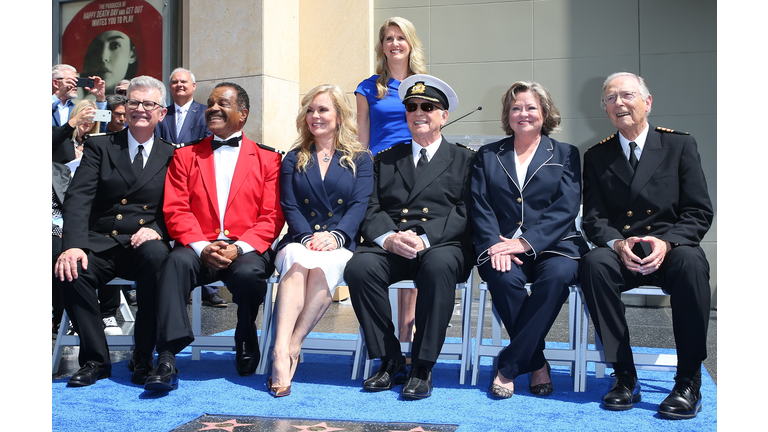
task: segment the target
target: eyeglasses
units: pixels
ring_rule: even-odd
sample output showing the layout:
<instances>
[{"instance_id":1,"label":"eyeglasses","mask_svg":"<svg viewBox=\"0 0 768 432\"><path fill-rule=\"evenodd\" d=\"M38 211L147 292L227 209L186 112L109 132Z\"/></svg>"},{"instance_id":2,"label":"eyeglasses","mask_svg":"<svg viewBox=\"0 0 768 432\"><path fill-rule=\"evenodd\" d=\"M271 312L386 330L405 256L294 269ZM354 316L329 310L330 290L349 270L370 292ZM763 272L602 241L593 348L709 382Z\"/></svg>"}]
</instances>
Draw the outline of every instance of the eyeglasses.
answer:
<instances>
[{"instance_id":1,"label":"eyeglasses","mask_svg":"<svg viewBox=\"0 0 768 432\"><path fill-rule=\"evenodd\" d=\"M126 89L116 89L115 92L116 94L126 96L127 92Z\"/></svg>"},{"instance_id":2,"label":"eyeglasses","mask_svg":"<svg viewBox=\"0 0 768 432\"><path fill-rule=\"evenodd\" d=\"M407 112L415 112L420 105L422 111L426 112L430 112L436 109L441 110L443 109L434 104L427 102L419 104L415 103L409 103L405 104L405 108Z\"/></svg>"},{"instance_id":3,"label":"eyeglasses","mask_svg":"<svg viewBox=\"0 0 768 432\"><path fill-rule=\"evenodd\" d=\"M138 109L139 105L143 106L145 111L152 111L158 107L162 107L162 105L150 100L140 101L133 99L129 99L131 100L127 100L126 105L129 109Z\"/></svg>"},{"instance_id":4,"label":"eyeglasses","mask_svg":"<svg viewBox=\"0 0 768 432\"><path fill-rule=\"evenodd\" d=\"M626 91L619 94L619 95L615 94L607 95L602 101L607 105L611 105L615 103L619 97L625 102L629 102L633 100L640 93L630 91Z\"/></svg>"}]
</instances>

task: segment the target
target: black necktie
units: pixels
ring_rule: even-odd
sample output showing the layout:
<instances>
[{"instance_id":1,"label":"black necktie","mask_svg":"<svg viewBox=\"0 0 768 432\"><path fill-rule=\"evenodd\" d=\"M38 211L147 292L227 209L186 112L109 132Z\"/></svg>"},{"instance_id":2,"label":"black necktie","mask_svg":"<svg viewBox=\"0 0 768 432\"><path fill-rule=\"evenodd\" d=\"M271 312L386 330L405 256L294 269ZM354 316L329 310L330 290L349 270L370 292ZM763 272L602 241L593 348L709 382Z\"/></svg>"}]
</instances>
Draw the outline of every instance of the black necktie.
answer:
<instances>
[{"instance_id":1,"label":"black necktie","mask_svg":"<svg viewBox=\"0 0 768 432\"><path fill-rule=\"evenodd\" d=\"M416 166L416 170L417 176L421 175L428 163L427 156L427 150L423 147L420 152L420 157L418 161Z\"/></svg>"},{"instance_id":2,"label":"black necktie","mask_svg":"<svg viewBox=\"0 0 768 432\"><path fill-rule=\"evenodd\" d=\"M143 151L143 147L144 146L140 145L138 147L138 151L134 159L133 164L133 168L135 173L137 177L140 176L141 172L142 172L144 163Z\"/></svg>"},{"instance_id":3,"label":"black necktie","mask_svg":"<svg viewBox=\"0 0 768 432\"><path fill-rule=\"evenodd\" d=\"M634 170L636 170L638 163L638 159L635 153L635 148L636 150L637 144L633 141L629 143L630 151L629 162L634 172Z\"/></svg>"},{"instance_id":4,"label":"black necktie","mask_svg":"<svg viewBox=\"0 0 768 432\"><path fill-rule=\"evenodd\" d=\"M239 143L242 136L238 136L229 139L220 141L218 140L212 140L212 150L214 151L221 147L227 145L225 146L238 147Z\"/></svg>"}]
</instances>

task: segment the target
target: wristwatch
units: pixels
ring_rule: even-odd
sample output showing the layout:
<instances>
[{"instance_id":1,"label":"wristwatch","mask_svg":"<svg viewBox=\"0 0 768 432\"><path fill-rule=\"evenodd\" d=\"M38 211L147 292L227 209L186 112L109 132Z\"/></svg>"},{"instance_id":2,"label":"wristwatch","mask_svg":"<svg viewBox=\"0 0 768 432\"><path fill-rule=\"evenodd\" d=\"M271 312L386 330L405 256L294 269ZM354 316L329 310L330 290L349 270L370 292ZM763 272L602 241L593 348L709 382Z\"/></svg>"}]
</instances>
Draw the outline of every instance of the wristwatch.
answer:
<instances>
[{"instance_id":1,"label":"wristwatch","mask_svg":"<svg viewBox=\"0 0 768 432\"><path fill-rule=\"evenodd\" d=\"M237 255L238 257L243 255L243 250L239 245L235 244L237 251Z\"/></svg>"}]
</instances>

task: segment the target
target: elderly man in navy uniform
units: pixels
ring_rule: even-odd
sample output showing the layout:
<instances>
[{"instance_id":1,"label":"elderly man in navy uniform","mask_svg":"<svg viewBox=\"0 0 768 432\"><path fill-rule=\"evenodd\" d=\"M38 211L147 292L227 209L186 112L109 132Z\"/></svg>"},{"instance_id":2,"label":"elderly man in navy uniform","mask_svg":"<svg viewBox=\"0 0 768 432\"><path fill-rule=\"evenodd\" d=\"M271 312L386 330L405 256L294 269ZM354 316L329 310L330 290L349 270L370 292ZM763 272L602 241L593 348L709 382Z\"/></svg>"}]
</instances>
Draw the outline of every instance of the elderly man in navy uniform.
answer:
<instances>
[{"instance_id":1,"label":"elderly man in navy uniform","mask_svg":"<svg viewBox=\"0 0 768 432\"><path fill-rule=\"evenodd\" d=\"M346 266L345 279L349 286L352 304L365 336L370 358L381 358L381 366L377 373L363 383L364 391L379 391L391 389L394 384L405 384L401 393L405 399L422 399L430 396L432 391L432 370L441 350L454 305L456 284L467 279L472 267L472 246L469 220L470 175L475 156L473 150L446 141L440 133L450 114L458 105L456 94L445 82L428 75L413 75L401 83L399 94L406 108L406 119L413 138L412 142L399 144L377 155L374 164L374 188L361 229L363 242ZM405 359L396 336L388 294L388 285L401 280L414 280L418 291L411 369L406 381Z\"/></svg>"},{"instance_id":2,"label":"elderly man in navy uniform","mask_svg":"<svg viewBox=\"0 0 768 432\"><path fill-rule=\"evenodd\" d=\"M156 335L155 316L155 296L156 276L161 264L170 252L169 239L163 216L163 196L166 173L174 153L174 146L154 134L155 125L165 116L165 88L162 82L147 76L133 78L129 87L126 107L128 127L120 132L91 137L85 141L83 158L69 187L63 205L63 218L66 222L63 232L62 251L54 265L55 276L60 279L64 306L80 338L79 362L81 367L68 381L68 386L86 386L111 376L111 363L96 292L115 277L136 281L138 308L135 329L135 349L129 364L133 383L143 385L153 370L153 353Z\"/></svg>"},{"instance_id":3,"label":"elderly man in navy uniform","mask_svg":"<svg viewBox=\"0 0 768 432\"><path fill-rule=\"evenodd\" d=\"M706 344L711 296L709 281L709 264L700 244L713 221L713 211L695 139L686 133L654 127L646 121L653 102L649 90L642 77L626 72L609 75L602 88L602 106L618 132L586 152L584 158L584 202L583 229L588 239L598 247L581 258L580 278L591 316L603 344L606 360L613 364L615 379L613 387L603 398L602 407L611 410L627 410L642 399L633 357L621 293L640 285L656 285L670 294L678 362L674 388L658 409L659 416L675 419L694 418L701 409L701 365L707 354Z\"/></svg>"}]
</instances>

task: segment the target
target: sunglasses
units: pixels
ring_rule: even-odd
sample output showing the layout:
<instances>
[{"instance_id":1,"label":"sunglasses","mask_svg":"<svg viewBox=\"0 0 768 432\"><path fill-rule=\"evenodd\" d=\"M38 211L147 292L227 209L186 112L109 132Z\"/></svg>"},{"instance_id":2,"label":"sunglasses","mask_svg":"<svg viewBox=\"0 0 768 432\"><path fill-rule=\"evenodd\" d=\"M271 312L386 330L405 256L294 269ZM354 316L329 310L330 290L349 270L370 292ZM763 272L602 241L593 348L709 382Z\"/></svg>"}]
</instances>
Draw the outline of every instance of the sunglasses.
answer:
<instances>
[{"instance_id":1,"label":"sunglasses","mask_svg":"<svg viewBox=\"0 0 768 432\"><path fill-rule=\"evenodd\" d=\"M441 110L443 109L434 104L427 102L419 104L415 103L406 103L405 108L407 112L415 112L420 105L422 111L426 112L430 112L436 109Z\"/></svg>"}]
</instances>

